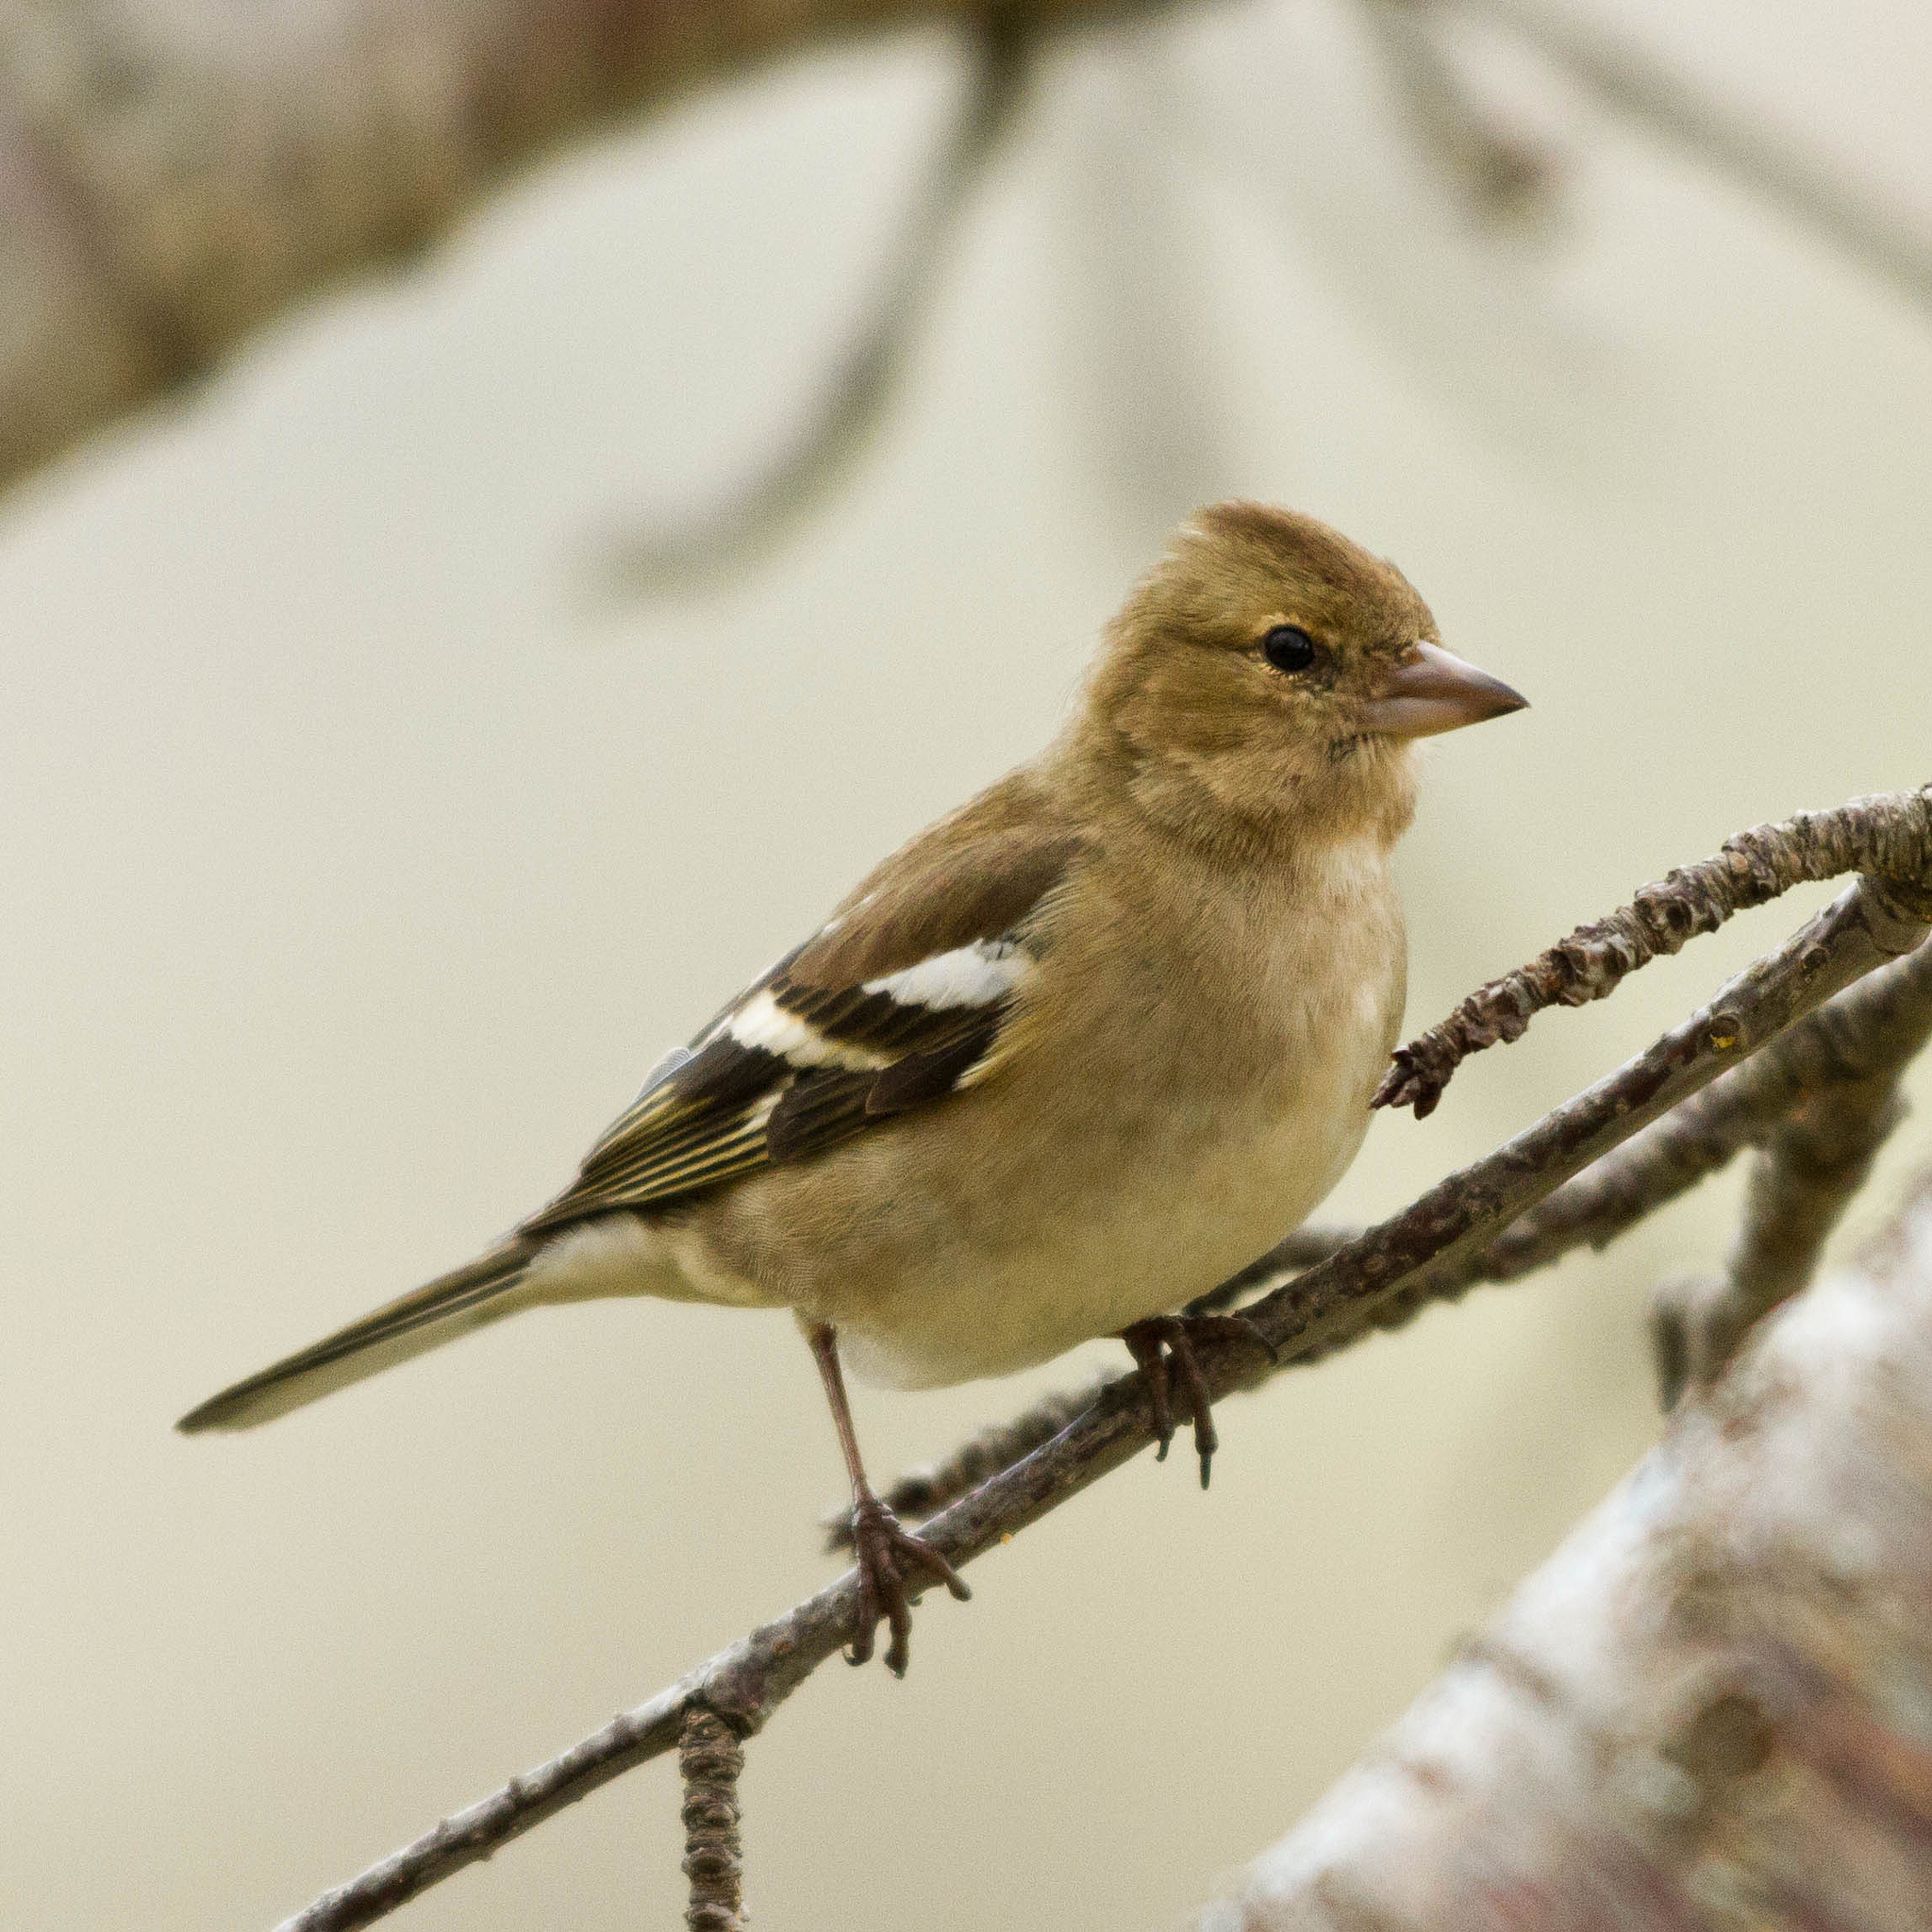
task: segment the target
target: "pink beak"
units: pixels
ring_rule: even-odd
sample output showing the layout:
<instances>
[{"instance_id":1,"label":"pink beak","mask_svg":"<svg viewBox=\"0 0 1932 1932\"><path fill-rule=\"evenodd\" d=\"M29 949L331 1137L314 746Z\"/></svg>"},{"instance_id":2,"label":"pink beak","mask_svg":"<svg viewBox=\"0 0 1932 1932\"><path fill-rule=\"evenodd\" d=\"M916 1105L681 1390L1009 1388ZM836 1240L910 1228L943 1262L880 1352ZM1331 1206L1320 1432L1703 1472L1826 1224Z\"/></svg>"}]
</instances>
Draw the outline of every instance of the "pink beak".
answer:
<instances>
[{"instance_id":1,"label":"pink beak","mask_svg":"<svg viewBox=\"0 0 1932 1932\"><path fill-rule=\"evenodd\" d=\"M1495 718L1526 708L1528 701L1507 685L1431 642L1419 642L1385 683L1380 692L1364 708L1365 730L1407 739L1435 735Z\"/></svg>"}]
</instances>

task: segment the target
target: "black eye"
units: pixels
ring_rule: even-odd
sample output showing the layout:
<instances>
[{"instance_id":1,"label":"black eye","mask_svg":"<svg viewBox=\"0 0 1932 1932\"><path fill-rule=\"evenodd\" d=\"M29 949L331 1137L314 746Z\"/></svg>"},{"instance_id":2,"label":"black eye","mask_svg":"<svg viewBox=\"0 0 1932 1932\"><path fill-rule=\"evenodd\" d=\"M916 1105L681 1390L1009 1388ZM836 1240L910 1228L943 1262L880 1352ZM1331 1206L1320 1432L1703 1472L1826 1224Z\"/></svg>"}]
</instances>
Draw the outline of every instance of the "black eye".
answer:
<instances>
[{"instance_id":1,"label":"black eye","mask_svg":"<svg viewBox=\"0 0 1932 1932\"><path fill-rule=\"evenodd\" d=\"M1262 652L1271 665L1285 673L1296 673L1308 669L1316 655L1314 642L1306 631L1296 625L1279 625L1270 630L1262 639Z\"/></svg>"}]
</instances>

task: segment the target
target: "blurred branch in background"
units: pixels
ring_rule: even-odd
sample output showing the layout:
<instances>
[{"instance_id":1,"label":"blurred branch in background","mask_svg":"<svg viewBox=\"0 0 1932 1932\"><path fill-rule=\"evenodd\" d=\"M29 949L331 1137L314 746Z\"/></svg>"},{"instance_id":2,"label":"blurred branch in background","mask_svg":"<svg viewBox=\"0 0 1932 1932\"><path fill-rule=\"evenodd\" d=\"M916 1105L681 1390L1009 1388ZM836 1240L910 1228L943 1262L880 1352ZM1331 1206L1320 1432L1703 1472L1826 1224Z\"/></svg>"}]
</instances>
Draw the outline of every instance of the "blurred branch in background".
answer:
<instances>
[{"instance_id":1,"label":"blurred branch in background","mask_svg":"<svg viewBox=\"0 0 1932 1932\"><path fill-rule=\"evenodd\" d=\"M1228 494L1234 439L1222 412L1229 329L1197 164L1186 140L1174 134L1181 105L1163 15L1152 14L1108 27L1105 47L1090 58L1055 61L1041 94L1052 107L1040 130L1043 175L1057 195L1047 216L1056 242L1051 258L1056 372L1073 441L1097 493L1118 525L1152 552L1196 506Z\"/></svg>"},{"instance_id":2,"label":"blurred branch in background","mask_svg":"<svg viewBox=\"0 0 1932 1932\"><path fill-rule=\"evenodd\" d=\"M1118 17L1115 0L1008 0L994 10L952 0L812 0L779 12L732 0L676 0L654 8L600 0L345 0L325 11L107 0L0 0L0 486L106 423L211 372L253 331L334 280L403 258L446 233L499 182L563 142L791 51L923 23L952 21L978 37L977 82L939 169L919 197L897 261L781 459L709 519L625 546L625 575L654 582L739 561L836 484L890 403L905 349L956 224L1018 98L1025 46L1060 25ZM1545 0L1359 0L1359 11L1424 147L1481 212L1516 214L1547 202L1555 176L1545 143L1512 129L1470 82L1444 29L1463 18L1489 20L1591 97L1740 181L1922 303L1932 300L1932 242L1785 139L1678 78L1666 64ZM1142 0L1136 21L1167 14L1171 0Z\"/></svg>"},{"instance_id":3,"label":"blurred branch in background","mask_svg":"<svg viewBox=\"0 0 1932 1932\"><path fill-rule=\"evenodd\" d=\"M1419 0L1360 0L1360 11L1400 92L1411 125L1450 179L1463 190L1477 213L1491 220L1519 220L1547 207L1557 187L1557 159L1545 142L1507 125L1470 85L1441 32L1444 12Z\"/></svg>"},{"instance_id":4,"label":"blurred branch in background","mask_svg":"<svg viewBox=\"0 0 1932 1932\"><path fill-rule=\"evenodd\" d=\"M831 371L808 415L768 468L741 484L724 503L684 519L678 527L633 530L613 541L599 562L599 575L622 590L661 590L741 568L786 534L844 480L855 458L873 441L900 388L915 330L963 211L1010 125L1024 91L1028 38L1017 9L1006 6L973 23L973 59L958 120L907 216L879 291Z\"/></svg>"},{"instance_id":5,"label":"blurred branch in background","mask_svg":"<svg viewBox=\"0 0 1932 1932\"><path fill-rule=\"evenodd\" d=\"M77 0L52 7L0 0L0 483L8 482L107 421L212 370L254 330L335 279L401 259L443 234L511 173L567 141L790 51L922 22L981 22L985 7L943 1L813 0L779 10L737 0L674 0L655 7L598 0L347 0L325 9ZM1096 0L1025 0L1024 19L1038 24L1098 11Z\"/></svg>"},{"instance_id":6,"label":"blurred branch in background","mask_svg":"<svg viewBox=\"0 0 1932 1932\"><path fill-rule=\"evenodd\" d=\"M1696 88L1634 42L1587 19L1561 0L1379 0L1423 12L1459 9L1491 20L1540 55L1608 110L1670 141L1705 166L1736 181L1768 205L1796 218L1822 239L1921 305L1932 304L1932 240L1765 122Z\"/></svg>"},{"instance_id":7,"label":"blurred branch in background","mask_svg":"<svg viewBox=\"0 0 1932 1932\"><path fill-rule=\"evenodd\" d=\"M1846 1207L1865 1181L1880 1146L1907 1111L1898 1085L1904 1059L1861 1076L1840 1074L1820 1083L1770 1132L1752 1166L1742 1220L1723 1277L1689 1277L1659 1285L1652 1303L1651 1326L1662 1401L1670 1408L1689 1386L1707 1388L1718 1378L1751 1325L1805 1286ZM1932 975L1918 977L1916 1009L1910 1019L1913 1054L1932 1029Z\"/></svg>"},{"instance_id":8,"label":"blurred branch in background","mask_svg":"<svg viewBox=\"0 0 1932 1932\"><path fill-rule=\"evenodd\" d=\"M1784 944L1725 985L1710 1002L1636 1058L1475 1165L1445 1179L1393 1219L1356 1237L1244 1310L1275 1359L1257 1367L1252 1349L1222 1348L1202 1357L1209 1396L1257 1385L1282 1367L1328 1355L1434 1298L1459 1296L1469 1285L1471 1262L1561 1186L1704 1091L1864 975L1887 967L1886 991L1854 1008L1840 1005L1830 1029L1844 1062L1892 1069L1924 1036L1896 1020L1903 1008L1924 1018L1924 941L1932 922L1932 786L1919 791L1871 798L1738 836L1718 855L1641 893L1642 921L1676 942L1802 881L1857 871L1860 879ZM696 1709L748 1738L849 1635L858 1587L852 1572L580 1743L462 1812L287 1922L282 1932L336 1932L369 1923L633 1767L675 1747ZM1107 1380L1047 1441L1030 1448L924 1525L923 1538L960 1566L1007 1540L1146 1447L1154 1433L1141 1381L1132 1374ZM1599 948L1587 979L1599 996L1671 944ZM1639 913L1629 908L1566 941L1638 930ZM1329 1239L1319 1235L1290 1257L1315 1254ZM1536 978L1541 960L1497 986ZM1787 1054L1782 1072L1793 1075L1804 1056ZM1642 1186L1624 1188L1624 1198L1647 1198Z\"/></svg>"},{"instance_id":9,"label":"blurred branch in background","mask_svg":"<svg viewBox=\"0 0 1932 1932\"><path fill-rule=\"evenodd\" d=\"M1932 1674L1932 1175L1859 1264L1800 1296L1713 1388L1681 1406L1665 1439L1325 1798L1195 1921L1200 1932L1486 1932L1502 1924L1596 1932L1617 1927L1899 1928L1932 1924L1932 1762L1924 1704Z\"/></svg>"}]
</instances>

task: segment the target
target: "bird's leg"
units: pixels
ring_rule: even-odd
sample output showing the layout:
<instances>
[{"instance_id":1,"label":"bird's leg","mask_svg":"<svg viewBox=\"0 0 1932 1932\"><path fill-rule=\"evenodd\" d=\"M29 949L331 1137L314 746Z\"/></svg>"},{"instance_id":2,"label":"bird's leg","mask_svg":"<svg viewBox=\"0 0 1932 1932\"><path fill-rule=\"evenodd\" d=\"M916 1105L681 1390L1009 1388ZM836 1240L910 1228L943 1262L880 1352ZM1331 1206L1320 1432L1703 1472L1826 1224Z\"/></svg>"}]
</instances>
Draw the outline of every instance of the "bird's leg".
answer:
<instances>
[{"instance_id":1,"label":"bird's leg","mask_svg":"<svg viewBox=\"0 0 1932 1932\"><path fill-rule=\"evenodd\" d=\"M843 1382L834 1327L821 1324L808 1330L808 1340L824 1383L850 1477L853 1494L852 1529L859 1583L859 1601L848 1662L860 1665L873 1656L875 1624L882 1617L889 1623L891 1637L884 1661L895 1675L904 1675L909 1657L910 1604L907 1582L914 1572L924 1570L958 1600L969 1600L972 1591L946 1558L929 1543L904 1529L893 1511L874 1492L863 1468Z\"/></svg>"},{"instance_id":2,"label":"bird's leg","mask_svg":"<svg viewBox=\"0 0 1932 1932\"><path fill-rule=\"evenodd\" d=\"M1219 1445L1210 1401L1196 1354L1199 1345L1236 1339L1274 1357L1277 1352L1252 1320L1241 1314L1186 1314L1150 1318L1130 1324L1118 1333L1131 1353L1147 1390L1158 1445L1157 1459L1164 1459L1175 1429L1170 1387L1177 1379L1191 1422L1203 1489L1208 1487L1212 1458Z\"/></svg>"}]
</instances>

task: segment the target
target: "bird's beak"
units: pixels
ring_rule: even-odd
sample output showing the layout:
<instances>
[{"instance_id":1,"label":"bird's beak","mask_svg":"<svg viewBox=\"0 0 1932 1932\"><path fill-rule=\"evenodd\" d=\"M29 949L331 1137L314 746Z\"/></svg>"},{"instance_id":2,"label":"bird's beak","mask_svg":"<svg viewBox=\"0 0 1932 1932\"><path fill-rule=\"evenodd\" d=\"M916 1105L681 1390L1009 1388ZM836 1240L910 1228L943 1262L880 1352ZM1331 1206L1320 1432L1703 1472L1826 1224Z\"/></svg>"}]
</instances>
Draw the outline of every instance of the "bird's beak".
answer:
<instances>
[{"instance_id":1,"label":"bird's beak","mask_svg":"<svg viewBox=\"0 0 1932 1932\"><path fill-rule=\"evenodd\" d=\"M1431 642L1418 642L1364 709L1364 729L1407 740L1440 734L1525 708L1528 701L1508 686Z\"/></svg>"}]
</instances>

